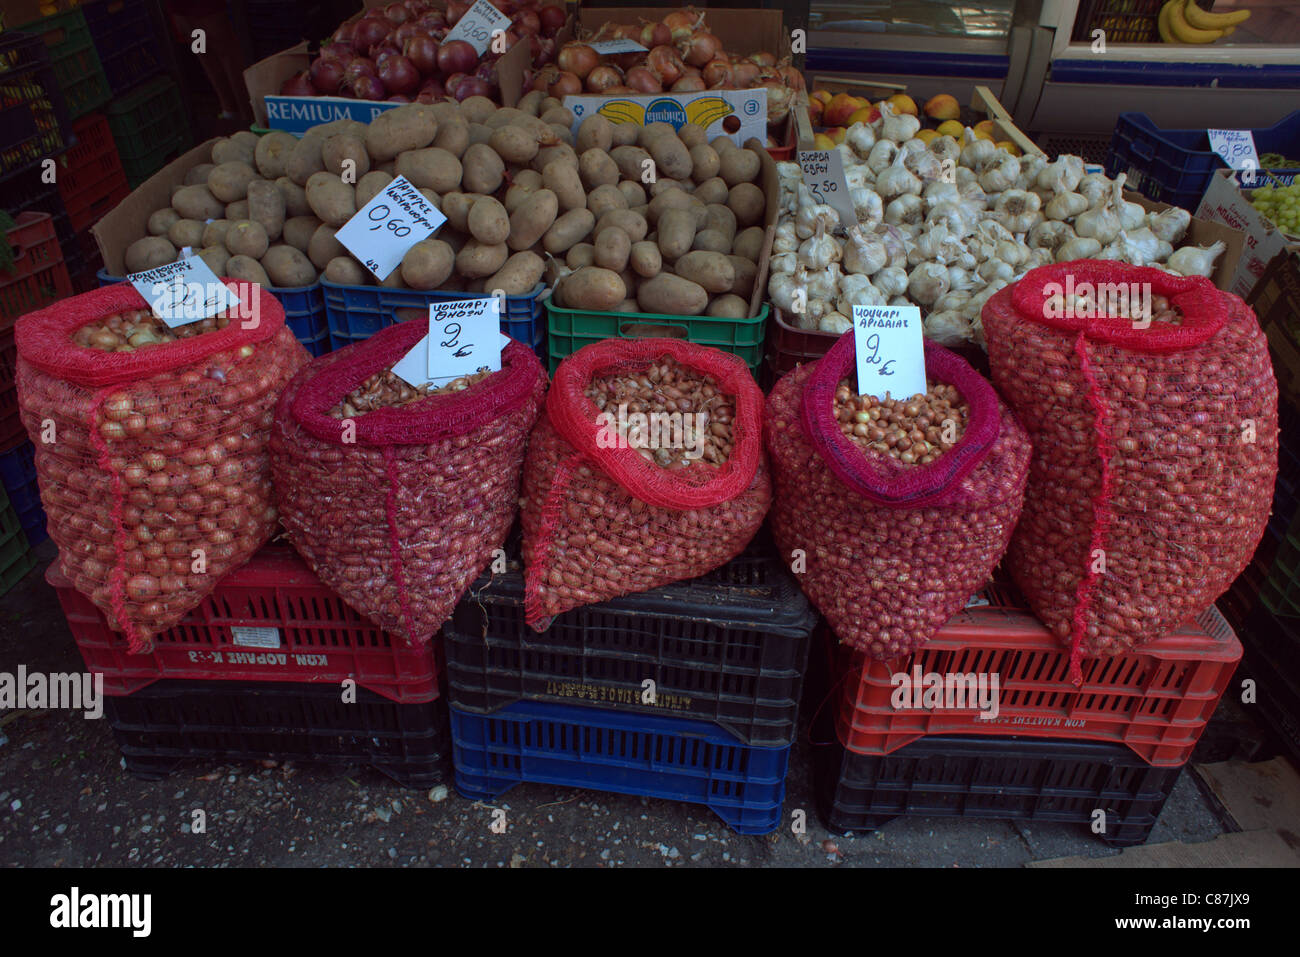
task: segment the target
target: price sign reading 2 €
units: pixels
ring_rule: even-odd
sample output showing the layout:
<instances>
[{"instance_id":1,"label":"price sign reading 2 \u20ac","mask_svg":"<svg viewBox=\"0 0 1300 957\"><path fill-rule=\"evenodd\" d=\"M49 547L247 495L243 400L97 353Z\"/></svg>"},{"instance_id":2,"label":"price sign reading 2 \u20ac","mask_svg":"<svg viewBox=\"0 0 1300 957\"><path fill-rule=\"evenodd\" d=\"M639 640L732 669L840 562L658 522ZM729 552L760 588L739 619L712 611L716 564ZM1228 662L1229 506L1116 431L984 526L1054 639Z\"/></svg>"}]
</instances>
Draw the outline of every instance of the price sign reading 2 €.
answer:
<instances>
[{"instance_id":1,"label":"price sign reading 2 \u20ac","mask_svg":"<svg viewBox=\"0 0 1300 957\"><path fill-rule=\"evenodd\" d=\"M429 309L428 365L427 373L430 380L474 374L484 368L494 372L501 369L500 299L491 297L447 302L431 303Z\"/></svg>"},{"instance_id":2,"label":"price sign reading 2 \u20ac","mask_svg":"<svg viewBox=\"0 0 1300 957\"><path fill-rule=\"evenodd\" d=\"M926 386L922 324L919 306L889 307L854 305L853 314L858 390L860 395L871 395L878 399L891 398L898 399L926 393Z\"/></svg>"},{"instance_id":3,"label":"price sign reading 2 \u20ac","mask_svg":"<svg viewBox=\"0 0 1300 957\"><path fill-rule=\"evenodd\" d=\"M857 216L849 191L843 165L843 158L838 150L823 151L800 151L799 158L804 184L808 187L817 203L830 205L839 213L842 225L847 229L857 225Z\"/></svg>"},{"instance_id":4,"label":"price sign reading 2 \u20ac","mask_svg":"<svg viewBox=\"0 0 1300 957\"><path fill-rule=\"evenodd\" d=\"M405 176L399 176L357 212L336 234L336 239L382 282L398 267L408 250L418 242L431 236L447 219Z\"/></svg>"}]
</instances>

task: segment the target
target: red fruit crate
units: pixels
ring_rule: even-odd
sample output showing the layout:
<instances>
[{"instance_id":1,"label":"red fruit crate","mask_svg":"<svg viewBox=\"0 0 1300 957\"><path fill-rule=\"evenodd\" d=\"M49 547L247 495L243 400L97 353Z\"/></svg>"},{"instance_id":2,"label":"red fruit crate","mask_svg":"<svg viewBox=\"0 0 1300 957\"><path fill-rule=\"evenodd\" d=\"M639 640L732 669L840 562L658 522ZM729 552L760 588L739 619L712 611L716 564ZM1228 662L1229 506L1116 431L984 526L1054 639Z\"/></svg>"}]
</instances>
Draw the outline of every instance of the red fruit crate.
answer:
<instances>
[{"instance_id":1,"label":"red fruit crate","mask_svg":"<svg viewBox=\"0 0 1300 957\"><path fill-rule=\"evenodd\" d=\"M130 190L107 119L104 115L96 113L84 116L72 124L76 142L58 163L56 180L74 232L87 230L129 194Z\"/></svg>"},{"instance_id":2,"label":"red fruit crate","mask_svg":"<svg viewBox=\"0 0 1300 957\"><path fill-rule=\"evenodd\" d=\"M248 563L227 575L210 595L176 626L156 636L152 652L129 654L125 636L111 630L99 609L72 585L55 561L46 572L46 581L56 590L70 629L90 672L103 673L105 694L124 697L163 679L329 683L352 679L360 686L401 704L428 702L438 698L437 671L432 643L416 648L374 626L323 584L290 547L273 544L260 550Z\"/></svg>"},{"instance_id":3,"label":"red fruit crate","mask_svg":"<svg viewBox=\"0 0 1300 957\"><path fill-rule=\"evenodd\" d=\"M1242 644L1213 605L1191 626L1123 655L1083 659L1083 684L1077 688L1069 680L1069 651L1027 609L1014 589L994 584L983 593L989 605L969 607L958 613L925 647L905 658L889 662L872 661L844 647L837 648L835 676L844 684L835 723L840 739L851 752L873 755L889 754L924 736L959 734L1071 738L1124 744L1152 766L1179 766L1187 761L1243 656ZM896 709L891 701L899 687L892 679L895 674L916 675L930 675L998 675L998 715L991 720L980 717L979 708Z\"/></svg>"},{"instance_id":4,"label":"red fruit crate","mask_svg":"<svg viewBox=\"0 0 1300 957\"><path fill-rule=\"evenodd\" d=\"M0 328L10 328L18 317L71 295L71 286L52 217L48 213L22 212L15 218L16 225L7 231L7 242L12 251L11 268L0 267Z\"/></svg>"}]
</instances>

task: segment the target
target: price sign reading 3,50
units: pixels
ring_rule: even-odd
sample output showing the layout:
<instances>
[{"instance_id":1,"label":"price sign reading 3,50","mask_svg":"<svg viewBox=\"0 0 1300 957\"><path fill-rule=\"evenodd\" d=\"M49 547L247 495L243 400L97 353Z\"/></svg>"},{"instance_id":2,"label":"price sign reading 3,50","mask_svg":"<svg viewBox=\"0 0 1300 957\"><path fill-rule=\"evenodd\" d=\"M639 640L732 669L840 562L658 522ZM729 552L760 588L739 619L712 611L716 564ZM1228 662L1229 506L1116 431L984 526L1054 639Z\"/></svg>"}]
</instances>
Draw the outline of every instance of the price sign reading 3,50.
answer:
<instances>
[{"instance_id":1,"label":"price sign reading 3,50","mask_svg":"<svg viewBox=\"0 0 1300 957\"><path fill-rule=\"evenodd\" d=\"M843 159L838 150L824 151L800 151L799 159L804 181L817 203L830 205L838 212L843 226L849 228L857 224L857 218L844 173Z\"/></svg>"}]
</instances>

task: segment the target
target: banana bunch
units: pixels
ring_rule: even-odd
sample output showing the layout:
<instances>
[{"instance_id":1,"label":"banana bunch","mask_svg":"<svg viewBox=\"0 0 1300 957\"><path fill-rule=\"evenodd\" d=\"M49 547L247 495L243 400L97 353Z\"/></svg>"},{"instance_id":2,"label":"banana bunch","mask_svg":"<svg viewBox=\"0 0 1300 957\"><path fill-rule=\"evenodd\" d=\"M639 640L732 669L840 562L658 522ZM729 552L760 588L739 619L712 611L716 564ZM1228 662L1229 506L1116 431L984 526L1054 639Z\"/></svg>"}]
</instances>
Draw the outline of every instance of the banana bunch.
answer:
<instances>
[{"instance_id":1,"label":"banana bunch","mask_svg":"<svg viewBox=\"0 0 1300 957\"><path fill-rule=\"evenodd\" d=\"M1158 29L1162 41L1167 43L1200 44L1211 43L1231 33L1250 16L1251 10L1240 10L1229 13L1210 13L1201 9L1194 0L1168 0L1161 9L1158 18Z\"/></svg>"}]
</instances>

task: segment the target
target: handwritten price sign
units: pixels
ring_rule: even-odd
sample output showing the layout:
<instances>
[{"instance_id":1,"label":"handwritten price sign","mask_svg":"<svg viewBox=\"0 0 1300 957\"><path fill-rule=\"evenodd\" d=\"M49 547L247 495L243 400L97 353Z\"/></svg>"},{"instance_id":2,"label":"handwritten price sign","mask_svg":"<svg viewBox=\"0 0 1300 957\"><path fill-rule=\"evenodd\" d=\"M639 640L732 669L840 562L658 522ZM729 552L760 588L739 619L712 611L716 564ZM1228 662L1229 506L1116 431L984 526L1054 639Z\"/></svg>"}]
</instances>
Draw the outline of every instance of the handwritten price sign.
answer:
<instances>
[{"instance_id":1,"label":"handwritten price sign","mask_svg":"<svg viewBox=\"0 0 1300 957\"><path fill-rule=\"evenodd\" d=\"M843 159L838 150L824 151L799 151L799 161L804 180L816 202L832 206L839 213L842 225L847 229L857 224L857 216L850 196L843 165Z\"/></svg>"},{"instance_id":2,"label":"handwritten price sign","mask_svg":"<svg viewBox=\"0 0 1300 957\"><path fill-rule=\"evenodd\" d=\"M860 395L870 395L878 399L891 398L905 398L926 392L926 384L921 316L919 306L885 307L854 305L853 314L858 390Z\"/></svg>"},{"instance_id":3,"label":"handwritten price sign","mask_svg":"<svg viewBox=\"0 0 1300 957\"><path fill-rule=\"evenodd\" d=\"M511 20L485 0L478 0L457 22L443 42L462 40L471 44L480 56L487 50L494 32L508 30Z\"/></svg>"},{"instance_id":4,"label":"handwritten price sign","mask_svg":"<svg viewBox=\"0 0 1300 957\"><path fill-rule=\"evenodd\" d=\"M382 282L397 268L408 250L418 242L431 236L447 219L442 213L404 177L399 176L354 215L336 234L336 239Z\"/></svg>"},{"instance_id":5,"label":"handwritten price sign","mask_svg":"<svg viewBox=\"0 0 1300 957\"><path fill-rule=\"evenodd\" d=\"M501 366L499 299L492 297L430 304L430 325L427 373L430 380L469 375L483 368L498 372Z\"/></svg>"},{"instance_id":6,"label":"handwritten price sign","mask_svg":"<svg viewBox=\"0 0 1300 957\"><path fill-rule=\"evenodd\" d=\"M594 42L587 44L600 55L611 55L642 52L648 52L646 47L632 40L623 38L614 40Z\"/></svg>"},{"instance_id":7,"label":"handwritten price sign","mask_svg":"<svg viewBox=\"0 0 1300 957\"><path fill-rule=\"evenodd\" d=\"M149 303L155 315L171 329L217 315L241 304L240 298L216 276L204 260L198 257L192 257L143 272L129 275L127 279Z\"/></svg>"},{"instance_id":8,"label":"handwritten price sign","mask_svg":"<svg viewBox=\"0 0 1300 957\"><path fill-rule=\"evenodd\" d=\"M1251 187L1255 182L1255 171L1259 169L1259 160L1251 130L1231 130L1207 129L1207 135L1213 152L1220 156L1231 169L1243 171L1242 184Z\"/></svg>"}]
</instances>

